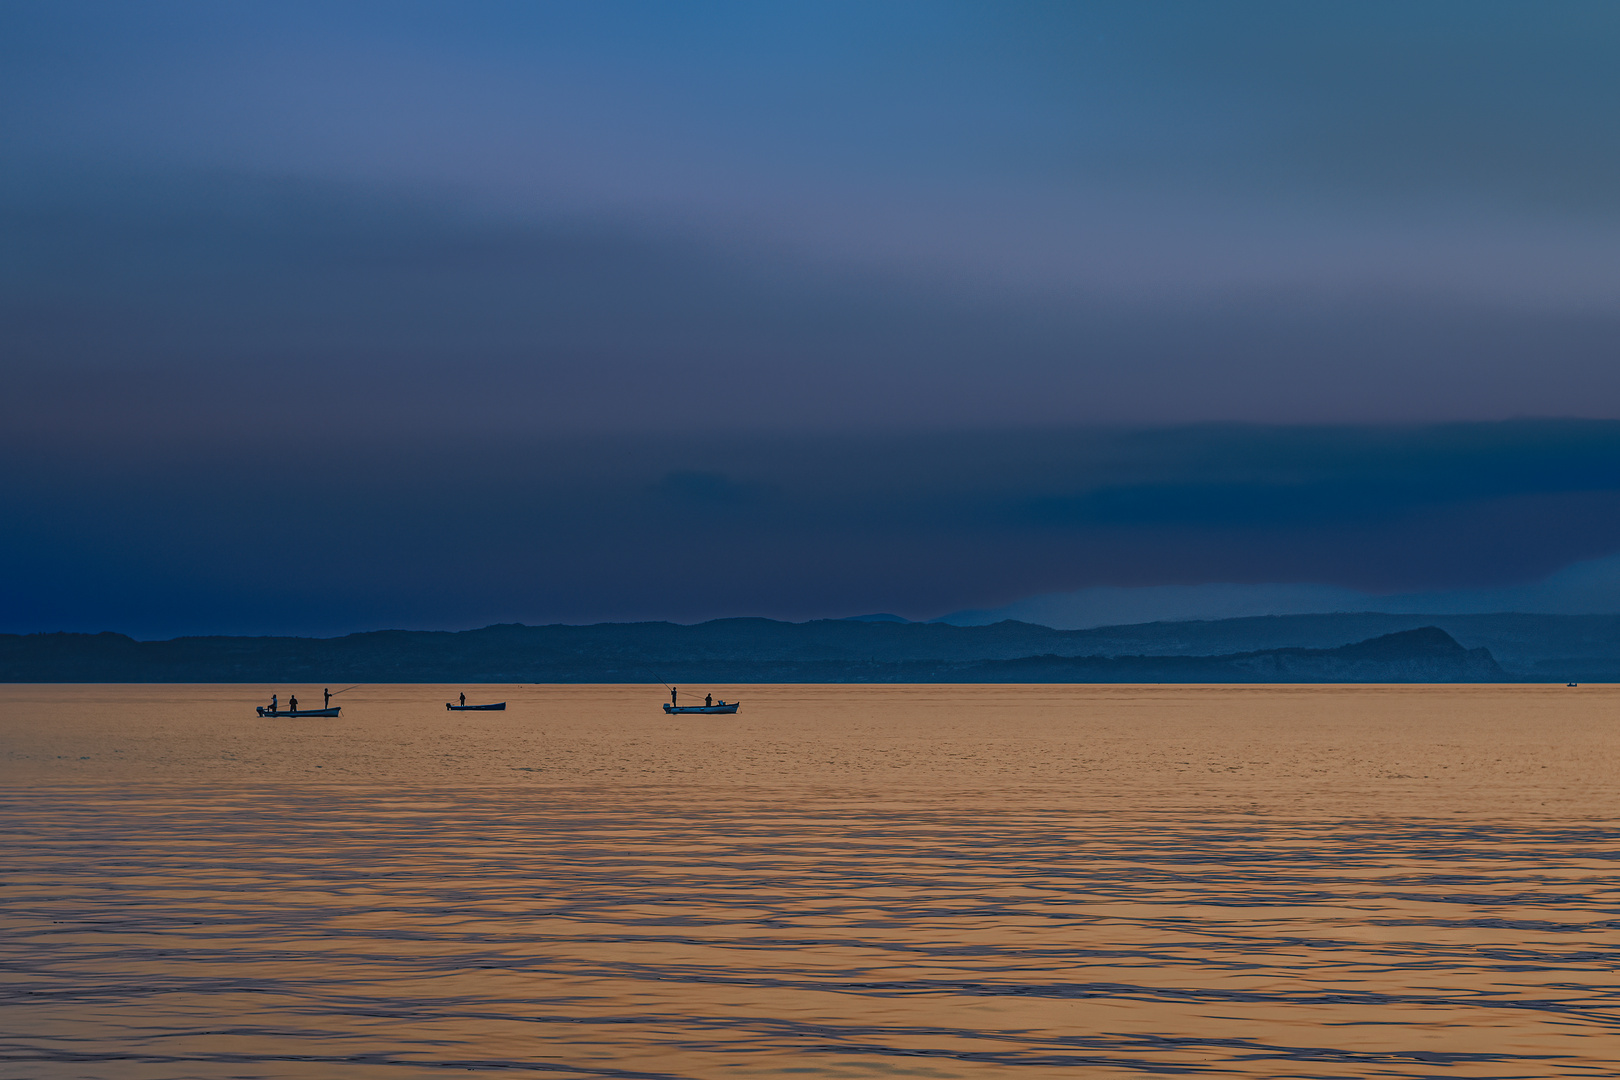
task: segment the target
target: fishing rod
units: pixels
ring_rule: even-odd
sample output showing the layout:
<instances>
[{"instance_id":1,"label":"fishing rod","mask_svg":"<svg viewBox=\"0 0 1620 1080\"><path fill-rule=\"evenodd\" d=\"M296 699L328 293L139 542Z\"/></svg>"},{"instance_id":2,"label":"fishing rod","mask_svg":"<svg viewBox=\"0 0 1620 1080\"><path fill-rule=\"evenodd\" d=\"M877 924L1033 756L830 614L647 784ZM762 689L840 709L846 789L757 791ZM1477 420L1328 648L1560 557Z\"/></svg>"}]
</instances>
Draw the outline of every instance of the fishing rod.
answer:
<instances>
[{"instance_id":1,"label":"fishing rod","mask_svg":"<svg viewBox=\"0 0 1620 1080\"><path fill-rule=\"evenodd\" d=\"M671 701L674 702L675 698L675 692L674 687L660 678L655 673L655 677L671 694ZM651 674L650 669L643 667L644 671Z\"/></svg>"},{"instance_id":2,"label":"fishing rod","mask_svg":"<svg viewBox=\"0 0 1620 1080\"><path fill-rule=\"evenodd\" d=\"M365 684L355 684L355 685L348 687L343 690L338 691L333 693L331 696L336 696L340 694L356 688L359 686Z\"/></svg>"}]
</instances>

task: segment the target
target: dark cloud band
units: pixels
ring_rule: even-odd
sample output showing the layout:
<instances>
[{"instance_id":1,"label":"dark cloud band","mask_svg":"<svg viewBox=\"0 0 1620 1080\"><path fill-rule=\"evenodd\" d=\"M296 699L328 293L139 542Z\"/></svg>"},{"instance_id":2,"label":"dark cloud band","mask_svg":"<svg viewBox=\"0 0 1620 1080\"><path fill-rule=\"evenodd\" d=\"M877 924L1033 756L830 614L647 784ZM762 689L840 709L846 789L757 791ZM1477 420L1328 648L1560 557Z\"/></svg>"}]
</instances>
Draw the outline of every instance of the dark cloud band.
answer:
<instances>
[{"instance_id":1,"label":"dark cloud band","mask_svg":"<svg viewBox=\"0 0 1620 1080\"><path fill-rule=\"evenodd\" d=\"M368 627L669 618L686 621L737 613L803 618L886 610L921 618L1089 585L1298 580L1392 592L1509 583L1620 549L1620 423L1522 422L1411 428L1204 427L1187 429L936 434L523 439L437 431L393 439L284 439L271 428L232 443L102 450L9 443L0 468L0 497L13 509L0 536L8 630L108 628L152 634L204 631L331 632Z\"/></svg>"}]
</instances>

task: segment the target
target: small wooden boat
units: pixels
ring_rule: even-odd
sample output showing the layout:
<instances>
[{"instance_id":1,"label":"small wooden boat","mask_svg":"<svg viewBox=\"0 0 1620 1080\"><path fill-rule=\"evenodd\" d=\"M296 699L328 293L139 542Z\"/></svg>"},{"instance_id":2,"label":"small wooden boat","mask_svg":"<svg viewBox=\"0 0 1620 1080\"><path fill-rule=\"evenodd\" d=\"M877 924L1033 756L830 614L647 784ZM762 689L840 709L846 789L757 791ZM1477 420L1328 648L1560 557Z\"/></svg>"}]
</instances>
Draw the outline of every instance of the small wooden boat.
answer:
<instances>
[{"instance_id":1,"label":"small wooden boat","mask_svg":"<svg viewBox=\"0 0 1620 1080\"><path fill-rule=\"evenodd\" d=\"M506 711L506 702L476 705L458 705L446 703L447 710L452 711Z\"/></svg>"},{"instance_id":2,"label":"small wooden boat","mask_svg":"<svg viewBox=\"0 0 1620 1080\"><path fill-rule=\"evenodd\" d=\"M332 707L316 709L284 710L280 709L274 710L261 706L255 708L260 717L277 717L294 718L317 717L339 717L341 707Z\"/></svg>"},{"instance_id":3,"label":"small wooden boat","mask_svg":"<svg viewBox=\"0 0 1620 1080\"><path fill-rule=\"evenodd\" d=\"M722 701L713 705L693 706L675 706L668 703L663 703L663 709L666 714L735 714L738 710L740 702L727 703Z\"/></svg>"}]
</instances>

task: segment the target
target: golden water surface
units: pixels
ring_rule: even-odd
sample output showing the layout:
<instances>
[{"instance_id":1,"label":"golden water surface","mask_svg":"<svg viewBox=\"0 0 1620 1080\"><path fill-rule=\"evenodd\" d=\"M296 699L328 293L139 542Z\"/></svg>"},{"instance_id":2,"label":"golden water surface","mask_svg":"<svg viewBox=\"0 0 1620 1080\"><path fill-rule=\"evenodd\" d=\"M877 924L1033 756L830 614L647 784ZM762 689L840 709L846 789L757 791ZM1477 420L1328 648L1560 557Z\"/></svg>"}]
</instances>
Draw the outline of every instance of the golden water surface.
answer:
<instances>
[{"instance_id":1,"label":"golden water surface","mask_svg":"<svg viewBox=\"0 0 1620 1080\"><path fill-rule=\"evenodd\" d=\"M340 697L340 719L260 720L256 686L0 686L0 1077L439 1078L451 1071L513 1076L638 1077L1547 1077L1620 1075L1620 689L1544 687L747 686L718 688L744 704L736 717L663 716L661 687L360 687ZM511 704L505 713L446 713L458 690ZM320 688L279 687L309 703Z\"/></svg>"}]
</instances>

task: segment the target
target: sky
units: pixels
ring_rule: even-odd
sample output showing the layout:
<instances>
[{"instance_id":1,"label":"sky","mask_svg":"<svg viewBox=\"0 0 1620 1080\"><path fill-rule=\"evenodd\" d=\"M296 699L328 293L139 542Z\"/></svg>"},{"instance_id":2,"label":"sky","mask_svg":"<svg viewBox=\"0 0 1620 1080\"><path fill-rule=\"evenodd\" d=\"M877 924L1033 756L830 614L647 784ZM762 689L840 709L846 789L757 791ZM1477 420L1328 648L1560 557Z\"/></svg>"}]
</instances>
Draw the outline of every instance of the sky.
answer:
<instances>
[{"instance_id":1,"label":"sky","mask_svg":"<svg viewBox=\"0 0 1620 1080\"><path fill-rule=\"evenodd\" d=\"M794 619L888 611L919 619L1085 588L1284 582L1399 594L1517 586L1620 550L1620 68L1620 9L1601 3L820 3L102 4L59 2L0 5L0 632L109 629L149 636L759 615Z\"/></svg>"}]
</instances>

